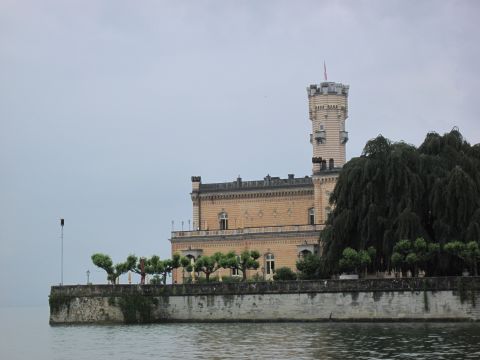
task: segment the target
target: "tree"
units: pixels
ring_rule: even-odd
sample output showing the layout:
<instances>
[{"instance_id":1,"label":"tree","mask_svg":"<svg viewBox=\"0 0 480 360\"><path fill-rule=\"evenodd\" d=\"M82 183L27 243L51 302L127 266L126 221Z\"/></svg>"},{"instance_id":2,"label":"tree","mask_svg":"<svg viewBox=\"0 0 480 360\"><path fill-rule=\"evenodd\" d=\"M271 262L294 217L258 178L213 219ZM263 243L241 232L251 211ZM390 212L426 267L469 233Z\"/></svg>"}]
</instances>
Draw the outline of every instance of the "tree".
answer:
<instances>
[{"instance_id":1,"label":"tree","mask_svg":"<svg viewBox=\"0 0 480 360\"><path fill-rule=\"evenodd\" d=\"M129 255L126 262L120 263L113 265L111 258L107 255L100 253L94 253L91 257L93 264L103 269L107 272L107 280L114 284L115 284L118 277L123 274L131 270L135 265L136 261L136 257L133 255Z\"/></svg>"},{"instance_id":2,"label":"tree","mask_svg":"<svg viewBox=\"0 0 480 360\"><path fill-rule=\"evenodd\" d=\"M423 237L419 237L413 242L407 239L401 240L395 244L391 260L393 266L401 269L403 275L406 275L407 270L411 271L413 276L417 276L420 269L427 271L428 262L434 258L434 256L438 254L440 250L439 244L432 243L428 243Z\"/></svg>"},{"instance_id":3,"label":"tree","mask_svg":"<svg viewBox=\"0 0 480 360\"><path fill-rule=\"evenodd\" d=\"M359 264L364 270L364 276L366 276L368 272L368 267L372 262L372 260L370 254L373 251L361 250L358 252L358 256Z\"/></svg>"},{"instance_id":4,"label":"tree","mask_svg":"<svg viewBox=\"0 0 480 360\"><path fill-rule=\"evenodd\" d=\"M295 280L297 279L297 275L288 267L279 267L275 272L273 279L277 281L284 281Z\"/></svg>"},{"instance_id":5,"label":"tree","mask_svg":"<svg viewBox=\"0 0 480 360\"><path fill-rule=\"evenodd\" d=\"M135 273L139 274L141 278L140 284L145 284L145 280L147 272L146 269L148 265L148 260L144 257L140 257L138 260L138 264L135 258L135 262L136 264L132 269L132 271Z\"/></svg>"},{"instance_id":6,"label":"tree","mask_svg":"<svg viewBox=\"0 0 480 360\"><path fill-rule=\"evenodd\" d=\"M204 272L206 280L208 282L211 274L215 272L222 267L221 265L221 261L224 257L223 253L218 252L210 256L200 256L196 261L194 265L195 271L200 272Z\"/></svg>"},{"instance_id":7,"label":"tree","mask_svg":"<svg viewBox=\"0 0 480 360\"><path fill-rule=\"evenodd\" d=\"M350 273L352 272L357 273L357 269L361 263L360 255L359 254L355 249L348 247L344 249L342 253L342 257L339 262L339 266L340 270ZM366 253L362 253L362 255L367 255L368 257L368 253L364 252Z\"/></svg>"},{"instance_id":8,"label":"tree","mask_svg":"<svg viewBox=\"0 0 480 360\"><path fill-rule=\"evenodd\" d=\"M310 253L306 255L301 259L297 260L296 264L296 268L300 271L300 278L305 280L316 279L320 278L327 277L325 273L325 265L323 259L316 255Z\"/></svg>"},{"instance_id":9,"label":"tree","mask_svg":"<svg viewBox=\"0 0 480 360\"><path fill-rule=\"evenodd\" d=\"M410 258L408 263L406 259L409 254L413 251L412 247L412 243L409 239L405 239L398 241L395 245L393 249L393 253L391 257L391 261L393 266L401 270L403 276L406 276L408 269L413 269L412 264L413 257Z\"/></svg>"},{"instance_id":10,"label":"tree","mask_svg":"<svg viewBox=\"0 0 480 360\"><path fill-rule=\"evenodd\" d=\"M146 272L153 275L160 275L162 279L162 282L165 286L168 275L175 269L180 267L184 267L188 269L187 271L191 271L189 259L184 257L177 253L174 253L171 259L160 260L158 256L154 255L147 261Z\"/></svg>"},{"instance_id":11,"label":"tree","mask_svg":"<svg viewBox=\"0 0 480 360\"><path fill-rule=\"evenodd\" d=\"M435 133L429 133L419 148L401 142L395 143L381 136L367 142L361 156L352 159L344 165L330 199L333 211L321 233L321 239L324 244L322 256L329 274L338 271L339 261L345 248L366 249L373 246L376 250L375 256L370 255L372 262L369 266L373 270L387 270L391 268L393 259L401 259L392 250L399 240L423 238L427 244L426 258L416 251L412 251L418 256L410 256L409 263L402 263L404 267L422 267L431 275L449 275L454 271L446 255L440 252L440 247L454 237L463 242L473 241L480 242L480 145L470 146L456 128L442 136ZM436 251L430 251L430 244L436 244ZM406 259L406 253L401 262Z\"/></svg>"},{"instance_id":12,"label":"tree","mask_svg":"<svg viewBox=\"0 0 480 360\"><path fill-rule=\"evenodd\" d=\"M444 249L446 252L459 258L464 261L464 262L474 274L476 276L478 276L478 262L480 259L480 249L478 243L474 241L471 241L465 244L465 243L458 241L453 241L445 244Z\"/></svg>"},{"instance_id":13,"label":"tree","mask_svg":"<svg viewBox=\"0 0 480 360\"><path fill-rule=\"evenodd\" d=\"M259 252L255 250L245 250L238 256L233 251L226 254L220 261L221 267L226 268L235 269L241 271L243 277L243 281L246 281L247 277L247 270L252 269L256 270L259 266L259 262L257 260L260 256Z\"/></svg>"}]
</instances>

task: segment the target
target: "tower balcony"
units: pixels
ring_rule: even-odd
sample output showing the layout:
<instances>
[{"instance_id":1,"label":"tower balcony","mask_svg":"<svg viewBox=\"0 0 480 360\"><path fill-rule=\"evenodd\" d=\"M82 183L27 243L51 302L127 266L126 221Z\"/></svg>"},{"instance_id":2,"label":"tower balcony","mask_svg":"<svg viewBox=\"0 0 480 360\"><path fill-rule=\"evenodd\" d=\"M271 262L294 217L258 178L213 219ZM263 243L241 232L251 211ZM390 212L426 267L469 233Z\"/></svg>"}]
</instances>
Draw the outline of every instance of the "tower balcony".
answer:
<instances>
[{"instance_id":1,"label":"tower balcony","mask_svg":"<svg viewBox=\"0 0 480 360\"><path fill-rule=\"evenodd\" d=\"M340 143L342 144L346 144L349 139L348 134L348 132L346 131L340 131Z\"/></svg>"}]
</instances>

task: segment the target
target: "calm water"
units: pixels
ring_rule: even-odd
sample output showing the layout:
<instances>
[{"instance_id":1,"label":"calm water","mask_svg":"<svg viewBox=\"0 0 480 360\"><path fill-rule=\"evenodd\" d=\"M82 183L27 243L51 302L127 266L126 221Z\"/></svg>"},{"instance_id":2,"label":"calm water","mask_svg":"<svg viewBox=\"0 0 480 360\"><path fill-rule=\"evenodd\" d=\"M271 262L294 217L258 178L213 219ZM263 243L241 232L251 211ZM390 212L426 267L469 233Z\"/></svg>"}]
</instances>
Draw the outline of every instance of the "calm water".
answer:
<instances>
[{"instance_id":1,"label":"calm water","mask_svg":"<svg viewBox=\"0 0 480 360\"><path fill-rule=\"evenodd\" d=\"M252 358L285 359L480 359L480 324L459 323L365 324L327 323L223 324L165 324L122 326L48 326L48 308L0 308L0 359L100 359L104 360L141 359L221 359L225 358L246 359Z\"/></svg>"}]
</instances>

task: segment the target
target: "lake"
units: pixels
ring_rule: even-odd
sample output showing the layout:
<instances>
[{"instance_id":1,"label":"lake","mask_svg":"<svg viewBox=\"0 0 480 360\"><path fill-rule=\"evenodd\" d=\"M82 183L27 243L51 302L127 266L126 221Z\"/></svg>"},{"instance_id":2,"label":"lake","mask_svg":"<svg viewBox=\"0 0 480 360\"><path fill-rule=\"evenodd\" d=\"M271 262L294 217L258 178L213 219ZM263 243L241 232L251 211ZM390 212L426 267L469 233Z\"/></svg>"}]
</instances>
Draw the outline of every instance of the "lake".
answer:
<instances>
[{"instance_id":1,"label":"lake","mask_svg":"<svg viewBox=\"0 0 480 360\"><path fill-rule=\"evenodd\" d=\"M470 323L245 323L219 324L211 323L96 326L48 326L49 308L0 308L0 359L69 359L108 360L165 358L170 359L249 359L253 358L288 359L480 359L480 324Z\"/></svg>"}]
</instances>

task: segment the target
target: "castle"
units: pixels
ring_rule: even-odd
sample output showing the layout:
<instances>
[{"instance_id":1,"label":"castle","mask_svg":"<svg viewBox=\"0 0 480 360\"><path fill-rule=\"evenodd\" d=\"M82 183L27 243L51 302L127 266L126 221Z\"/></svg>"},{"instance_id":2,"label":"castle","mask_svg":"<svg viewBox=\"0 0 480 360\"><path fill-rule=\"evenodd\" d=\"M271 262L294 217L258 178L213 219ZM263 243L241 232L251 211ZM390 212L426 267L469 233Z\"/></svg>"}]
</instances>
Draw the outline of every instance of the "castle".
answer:
<instances>
[{"instance_id":1,"label":"castle","mask_svg":"<svg viewBox=\"0 0 480 360\"><path fill-rule=\"evenodd\" d=\"M321 250L320 233L330 212L329 197L335 186L340 170L346 162L345 148L349 133L345 129L345 122L348 116L348 98L349 86L333 82L324 82L307 87L310 119L312 124L310 139L312 146L312 175L297 179L292 173L285 179L267 175L263 180L244 181L239 177L234 182L218 183L202 183L201 176L192 176L193 231L172 231L170 242L172 253L180 253L193 261L203 255L212 255L216 252L226 253L232 250L239 254L246 249L260 251L260 269L249 271L248 277L256 274L268 280L272 278L276 267L290 267L294 272L297 259L309 253L316 254ZM182 283L188 275L181 268L173 271L173 282ZM240 276L229 269L220 269L216 274L223 276Z\"/></svg>"}]
</instances>

